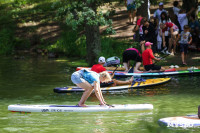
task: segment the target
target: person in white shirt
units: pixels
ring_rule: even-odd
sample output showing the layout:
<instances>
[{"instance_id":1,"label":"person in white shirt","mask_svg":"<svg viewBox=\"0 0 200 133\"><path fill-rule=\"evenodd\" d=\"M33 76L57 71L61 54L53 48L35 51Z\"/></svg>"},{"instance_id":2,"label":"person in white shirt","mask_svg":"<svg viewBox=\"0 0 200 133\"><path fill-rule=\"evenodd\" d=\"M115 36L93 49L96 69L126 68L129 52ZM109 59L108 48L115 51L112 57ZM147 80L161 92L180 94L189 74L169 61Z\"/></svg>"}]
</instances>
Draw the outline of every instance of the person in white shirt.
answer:
<instances>
[{"instance_id":1,"label":"person in white shirt","mask_svg":"<svg viewBox=\"0 0 200 133\"><path fill-rule=\"evenodd\" d=\"M178 21L178 17L180 10L179 6L179 2L178 1L174 1L173 5L174 7L173 6L174 19L174 23L178 26L179 30L180 31L181 31L181 27L179 22Z\"/></svg>"},{"instance_id":2,"label":"person in white shirt","mask_svg":"<svg viewBox=\"0 0 200 133\"><path fill-rule=\"evenodd\" d=\"M166 41L166 45L164 47L163 45L163 50L161 52L165 54L169 54L167 50L167 49L169 45L170 40L169 36L169 32L167 29L164 33L165 41ZM170 18L169 17L166 12L162 12L161 15L161 19L159 23L159 27L161 23L165 24L167 22L171 22ZM157 44L158 46L162 44L162 32L160 31L158 36L157 37ZM158 37L159 36L161 37ZM164 46L164 43L163 44Z\"/></svg>"},{"instance_id":3,"label":"person in white shirt","mask_svg":"<svg viewBox=\"0 0 200 133\"><path fill-rule=\"evenodd\" d=\"M188 25L188 18L187 18L195 9L196 8L191 8L191 9L187 14L185 9L181 9L179 14L178 15L178 21L181 27L181 31L185 30L184 29L184 25Z\"/></svg>"},{"instance_id":4,"label":"person in white shirt","mask_svg":"<svg viewBox=\"0 0 200 133\"><path fill-rule=\"evenodd\" d=\"M127 8L127 10L129 14L129 22L127 23L131 24L134 24L134 19L136 15L136 5L135 0L123 0L125 1L125 5Z\"/></svg>"},{"instance_id":5,"label":"person in white shirt","mask_svg":"<svg viewBox=\"0 0 200 133\"><path fill-rule=\"evenodd\" d=\"M174 14L178 17L178 16L180 9L178 8L179 4L179 2L178 1L174 1L173 6L174 6L173 9Z\"/></svg>"},{"instance_id":6,"label":"person in white shirt","mask_svg":"<svg viewBox=\"0 0 200 133\"><path fill-rule=\"evenodd\" d=\"M154 18L158 19L158 23L159 22L161 18L161 14L162 12L166 12L167 14L167 12L164 8L163 10L164 6L163 2L160 2L159 4L159 8L155 11L153 17L154 15Z\"/></svg>"},{"instance_id":7,"label":"person in white shirt","mask_svg":"<svg viewBox=\"0 0 200 133\"><path fill-rule=\"evenodd\" d=\"M160 2L159 4L159 8L155 11L153 16L155 19L157 24L158 24L156 33L157 35L157 44L159 47L162 43L162 38L160 32L160 28L159 23L161 20L161 14L162 12L166 12L167 14L167 12L164 8L163 10L164 6L163 2Z\"/></svg>"}]
</instances>

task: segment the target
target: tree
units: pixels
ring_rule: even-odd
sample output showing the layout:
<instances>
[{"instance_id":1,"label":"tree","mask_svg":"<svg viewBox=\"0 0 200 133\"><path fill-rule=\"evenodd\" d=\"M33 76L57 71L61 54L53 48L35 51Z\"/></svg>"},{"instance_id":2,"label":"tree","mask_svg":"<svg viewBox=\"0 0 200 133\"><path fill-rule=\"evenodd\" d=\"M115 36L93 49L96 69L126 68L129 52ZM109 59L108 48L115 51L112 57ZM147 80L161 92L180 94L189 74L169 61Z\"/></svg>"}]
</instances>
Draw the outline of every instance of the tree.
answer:
<instances>
[{"instance_id":1,"label":"tree","mask_svg":"<svg viewBox=\"0 0 200 133\"><path fill-rule=\"evenodd\" d=\"M148 0L143 0L143 4L141 4L141 7L139 4L139 8L137 10L138 13L142 15L141 16L148 18Z\"/></svg>"},{"instance_id":2,"label":"tree","mask_svg":"<svg viewBox=\"0 0 200 133\"><path fill-rule=\"evenodd\" d=\"M186 10L188 13L193 6L195 8L197 6L198 0L182 0L183 2L182 6L185 10L186 8Z\"/></svg>"},{"instance_id":3,"label":"tree","mask_svg":"<svg viewBox=\"0 0 200 133\"><path fill-rule=\"evenodd\" d=\"M77 30L81 25L84 29L86 38L87 53L87 57L86 58L89 65L93 65L95 61L101 50L101 42L100 37L99 26L106 25L108 26L107 32L111 31L112 33L112 27L111 29L112 21L108 18L109 14L109 10L107 13L103 14L103 13L99 7L105 4L110 2L110 0L62 0L58 3L61 5L63 5L58 11L58 16L65 17L66 19L66 23L71 26L73 30ZM57 4L56 2L54 6Z\"/></svg>"},{"instance_id":4,"label":"tree","mask_svg":"<svg viewBox=\"0 0 200 133\"><path fill-rule=\"evenodd\" d=\"M66 22L69 26L70 24L75 31L79 26L83 26L85 30L86 41L87 51L87 61L89 65L94 65L95 61L101 50L101 42L100 38L99 26L108 26L107 31L107 32L114 33L112 29L112 20L108 19L110 11L109 10L105 13L103 13L101 9L99 7L103 6L106 3L111 4L111 0L60 0L59 4L63 5L59 10L57 15L62 16L66 17ZM141 0L136 0L138 6L139 4L140 6ZM111 10L113 10L112 7Z\"/></svg>"}]
</instances>

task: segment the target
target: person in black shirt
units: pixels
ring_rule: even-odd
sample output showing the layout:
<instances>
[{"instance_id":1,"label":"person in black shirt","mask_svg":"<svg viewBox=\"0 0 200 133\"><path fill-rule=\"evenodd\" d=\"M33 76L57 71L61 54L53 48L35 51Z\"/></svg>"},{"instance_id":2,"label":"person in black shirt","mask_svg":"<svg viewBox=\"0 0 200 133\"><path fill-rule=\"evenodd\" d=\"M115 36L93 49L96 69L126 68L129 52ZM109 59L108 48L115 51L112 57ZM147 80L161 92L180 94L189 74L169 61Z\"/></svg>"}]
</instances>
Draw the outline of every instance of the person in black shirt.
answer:
<instances>
[{"instance_id":1,"label":"person in black shirt","mask_svg":"<svg viewBox=\"0 0 200 133\"><path fill-rule=\"evenodd\" d=\"M157 51L156 39L155 28L153 24L149 22L148 22L146 18L143 18L141 23L143 24L143 28L142 26L143 32L143 38L142 36L143 40L143 41L148 42L152 42L153 43L152 48L153 52L156 53Z\"/></svg>"}]
</instances>

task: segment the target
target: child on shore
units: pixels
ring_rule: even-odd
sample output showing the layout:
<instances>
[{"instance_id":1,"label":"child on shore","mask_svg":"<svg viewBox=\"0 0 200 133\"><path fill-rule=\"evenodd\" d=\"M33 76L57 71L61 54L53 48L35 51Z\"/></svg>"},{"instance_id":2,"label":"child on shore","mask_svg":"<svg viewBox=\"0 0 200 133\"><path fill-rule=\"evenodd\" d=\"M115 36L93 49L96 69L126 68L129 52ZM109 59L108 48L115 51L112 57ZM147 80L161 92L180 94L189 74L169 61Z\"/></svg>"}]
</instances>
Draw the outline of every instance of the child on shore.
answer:
<instances>
[{"instance_id":1,"label":"child on shore","mask_svg":"<svg viewBox=\"0 0 200 133\"><path fill-rule=\"evenodd\" d=\"M187 65L186 61L186 57L188 50L188 45L191 44L192 40L192 36L189 31L190 31L190 29L188 25L185 25L184 27L184 31L181 32L178 36L177 41L181 38L180 42L179 40L180 45L180 49L182 62L183 65Z\"/></svg>"}]
</instances>

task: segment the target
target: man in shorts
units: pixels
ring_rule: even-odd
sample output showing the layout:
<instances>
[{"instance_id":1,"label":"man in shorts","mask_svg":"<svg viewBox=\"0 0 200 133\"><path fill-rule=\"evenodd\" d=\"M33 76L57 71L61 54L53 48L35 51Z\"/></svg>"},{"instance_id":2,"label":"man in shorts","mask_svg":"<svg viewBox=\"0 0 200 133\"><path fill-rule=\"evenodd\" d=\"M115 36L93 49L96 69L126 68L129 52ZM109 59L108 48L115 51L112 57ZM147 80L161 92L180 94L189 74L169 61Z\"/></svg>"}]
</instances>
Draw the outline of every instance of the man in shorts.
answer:
<instances>
[{"instance_id":1,"label":"man in shorts","mask_svg":"<svg viewBox=\"0 0 200 133\"><path fill-rule=\"evenodd\" d=\"M154 44L150 42L146 42L145 44L146 50L142 53L143 65L145 70L149 72L160 72L165 70L163 67L153 64L153 60L155 60L159 61L161 59L154 57L153 52L151 48L153 46L150 46Z\"/></svg>"},{"instance_id":2,"label":"man in shorts","mask_svg":"<svg viewBox=\"0 0 200 133\"><path fill-rule=\"evenodd\" d=\"M131 24L134 24L134 20L136 13L136 5L135 0L124 0L125 2L125 6L127 6L127 10L129 14L129 22L127 23Z\"/></svg>"}]
</instances>

